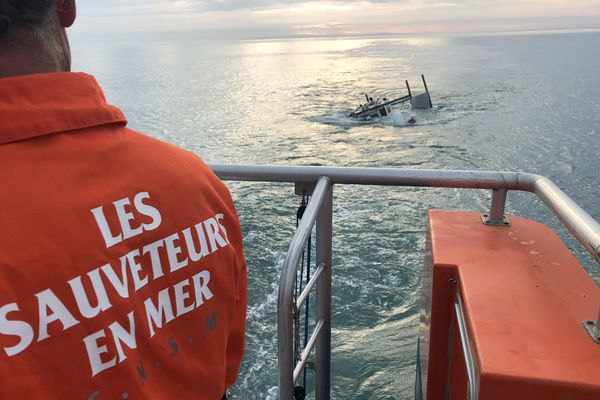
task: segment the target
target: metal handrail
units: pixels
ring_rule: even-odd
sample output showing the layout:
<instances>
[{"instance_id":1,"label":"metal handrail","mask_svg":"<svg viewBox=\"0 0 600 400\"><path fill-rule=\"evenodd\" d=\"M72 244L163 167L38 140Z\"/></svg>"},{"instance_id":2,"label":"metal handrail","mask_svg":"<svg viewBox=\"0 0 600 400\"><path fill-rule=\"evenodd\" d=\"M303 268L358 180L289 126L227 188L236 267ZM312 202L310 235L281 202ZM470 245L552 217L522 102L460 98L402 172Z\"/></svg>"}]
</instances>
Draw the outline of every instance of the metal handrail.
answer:
<instances>
[{"instance_id":1,"label":"metal handrail","mask_svg":"<svg viewBox=\"0 0 600 400\"><path fill-rule=\"evenodd\" d=\"M294 373L295 367L293 363L293 314L294 306L293 302L297 268L300 262L301 256L320 211L331 189L331 182L326 176L319 179L311 198L295 233L284 261L279 288L278 297L278 345L279 367L279 395L281 400L292 400L292 390L297 377ZM311 338L312 343L310 349L314 346L317 335L321 333L324 323L322 320L319 328ZM328 267L325 264L322 270ZM307 358L303 358L304 364Z\"/></svg>"},{"instance_id":2,"label":"metal handrail","mask_svg":"<svg viewBox=\"0 0 600 400\"><path fill-rule=\"evenodd\" d=\"M518 172L449 170L414 170L383 168L363 168L347 167L277 166L236 165L215 164L210 166L220 178L226 180L282 182L316 182L320 177L327 176L333 184L350 184L396 186L431 187L482 189L501 189L523 191L535 193L582 244L585 248L596 260L600 262L600 225L546 177L534 174ZM494 208L494 215L499 211Z\"/></svg>"},{"instance_id":3,"label":"metal handrail","mask_svg":"<svg viewBox=\"0 0 600 400\"><path fill-rule=\"evenodd\" d=\"M454 308L456 315L463 352L467 372L469 393L468 400L477 400L478 396L478 385L476 377L474 360L463 310L462 301L460 296L457 292Z\"/></svg>"}]
</instances>

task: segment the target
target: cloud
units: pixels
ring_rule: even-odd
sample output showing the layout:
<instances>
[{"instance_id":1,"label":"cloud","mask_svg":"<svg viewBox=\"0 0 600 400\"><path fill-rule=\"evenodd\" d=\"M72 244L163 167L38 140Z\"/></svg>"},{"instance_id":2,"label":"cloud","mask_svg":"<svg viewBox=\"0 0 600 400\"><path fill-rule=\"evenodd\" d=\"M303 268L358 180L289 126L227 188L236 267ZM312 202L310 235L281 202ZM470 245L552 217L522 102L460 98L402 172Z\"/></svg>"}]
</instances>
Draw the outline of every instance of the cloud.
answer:
<instances>
[{"instance_id":1,"label":"cloud","mask_svg":"<svg viewBox=\"0 0 600 400\"><path fill-rule=\"evenodd\" d=\"M406 2L401 0L372 0L368 1L360 0L331 1L325 0L213 0L204 1L200 0L108 0L104 1L94 0L90 0L83 2L82 0L80 7L83 11L84 15L98 14L99 13L106 15L116 15L125 12L151 13L156 11L179 12L212 12L250 10L274 8L279 8L310 3L315 4L319 3L326 4L336 3L339 4L364 3L401 3Z\"/></svg>"},{"instance_id":2,"label":"cloud","mask_svg":"<svg viewBox=\"0 0 600 400\"><path fill-rule=\"evenodd\" d=\"M80 18L79 24L74 30L79 34L90 34L106 31L108 26L115 33L141 32L196 32L200 37L257 38L277 36L314 35L353 35L380 32L399 33L449 31L471 31L513 29L544 29L578 27L600 27L600 3L596 0L579 0L575 2L566 0L348 0L344 1L328 0L85 0L78 3Z\"/></svg>"}]
</instances>

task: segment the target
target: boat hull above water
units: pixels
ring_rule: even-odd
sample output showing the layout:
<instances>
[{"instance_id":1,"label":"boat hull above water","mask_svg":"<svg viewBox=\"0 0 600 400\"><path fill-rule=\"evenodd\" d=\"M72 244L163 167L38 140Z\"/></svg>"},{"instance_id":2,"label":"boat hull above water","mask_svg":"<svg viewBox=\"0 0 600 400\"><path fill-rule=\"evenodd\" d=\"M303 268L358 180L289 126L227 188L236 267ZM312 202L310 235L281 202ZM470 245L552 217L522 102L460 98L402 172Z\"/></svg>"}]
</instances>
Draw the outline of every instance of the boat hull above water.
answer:
<instances>
[{"instance_id":1,"label":"boat hull above water","mask_svg":"<svg viewBox=\"0 0 600 400\"><path fill-rule=\"evenodd\" d=\"M370 105L361 106L354 111L349 117L356 118L373 118L386 117L390 115L392 111L390 104L376 104L369 106Z\"/></svg>"}]
</instances>

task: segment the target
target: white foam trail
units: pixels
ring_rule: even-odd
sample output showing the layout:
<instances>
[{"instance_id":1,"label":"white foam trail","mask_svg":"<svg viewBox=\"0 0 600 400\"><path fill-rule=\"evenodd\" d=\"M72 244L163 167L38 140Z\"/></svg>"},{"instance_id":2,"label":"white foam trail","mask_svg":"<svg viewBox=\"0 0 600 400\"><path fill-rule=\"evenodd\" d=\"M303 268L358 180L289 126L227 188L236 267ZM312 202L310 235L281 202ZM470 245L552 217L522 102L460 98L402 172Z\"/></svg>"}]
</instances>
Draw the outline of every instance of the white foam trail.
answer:
<instances>
[{"instance_id":1,"label":"white foam trail","mask_svg":"<svg viewBox=\"0 0 600 400\"><path fill-rule=\"evenodd\" d=\"M401 112L396 110L392 110L390 114L390 116L394 126L406 126L408 118L405 114Z\"/></svg>"},{"instance_id":2,"label":"white foam trail","mask_svg":"<svg viewBox=\"0 0 600 400\"><path fill-rule=\"evenodd\" d=\"M267 398L266 396L265 400L278 400L279 398L278 387L274 386L270 388L267 393Z\"/></svg>"}]
</instances>

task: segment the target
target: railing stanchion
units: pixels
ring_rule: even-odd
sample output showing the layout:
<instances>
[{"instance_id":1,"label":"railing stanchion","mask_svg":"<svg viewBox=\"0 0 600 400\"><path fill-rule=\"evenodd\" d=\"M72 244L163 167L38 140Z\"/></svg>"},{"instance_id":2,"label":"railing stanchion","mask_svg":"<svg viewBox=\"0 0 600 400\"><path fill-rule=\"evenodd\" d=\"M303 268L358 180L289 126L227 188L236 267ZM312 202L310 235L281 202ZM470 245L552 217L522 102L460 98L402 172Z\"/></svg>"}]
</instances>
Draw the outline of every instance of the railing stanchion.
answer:
<instances>
[{"instance_id":1,"label":"railing stanchion","mask_svg":"<svg viewBox=\"0 0 600 400\"><path fill-rule=\"evenodd\" d=\"M315 374L316 400L330 400L331 372L331 297L332 275L332 188L330 185L317 218L316 237L316 247L317 265L324 264L325 267L321 278L317 284L316 314L316 321L323 320L323 328L316 345Z\"/></svg>"},{"instance_id":2,"label":"railing stanchion","mask_svg":"<svg viewBox=\"0 0 600 400\"><path fill-rule=\"evenodd\" d=\"M489 214L484 214L482 218L485 225L489 225L500 226L509 226L510 224L506 219L504 215L507 193L507 189L493 189L491 204Z\"/></svg>"},{"instance_id":3,"label":"railing stanchion","mask_svg":"<svg viewBox=\"0 0 600 400\"><path fill-rule=\"evenodd\" d=\"M490 220L495 223L502 222L504 218L504 213L507 194L507 189L494 189L493 192L490 211Z\"/></svg>"}]
</instances>

